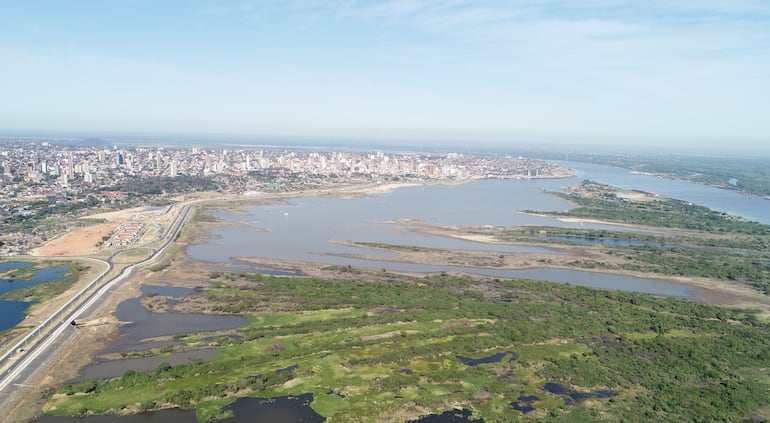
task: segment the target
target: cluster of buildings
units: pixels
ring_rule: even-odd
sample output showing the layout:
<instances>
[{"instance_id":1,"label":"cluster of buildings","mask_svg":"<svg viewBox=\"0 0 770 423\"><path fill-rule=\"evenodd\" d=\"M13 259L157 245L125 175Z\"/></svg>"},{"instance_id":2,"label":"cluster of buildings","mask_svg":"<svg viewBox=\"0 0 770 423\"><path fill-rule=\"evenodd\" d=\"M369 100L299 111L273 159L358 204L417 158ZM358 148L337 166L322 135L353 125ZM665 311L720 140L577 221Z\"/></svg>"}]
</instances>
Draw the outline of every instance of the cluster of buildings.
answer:
<instances>
[{"instance_id":1,"label":"cluster of buildings","mask_svg":"<svg viewBox=\"0 0 770 423\"><path fill-rule=\"evenodd\" d=\"M144 228L145 225L141 223L127 223L120 226L108 240L103 244L107 246L124 246L132 244L139 236Z\"/></svg>"},{"instance_id":2,"label":"cluster of buildings","mask_svg":"<svg viewBox=\"0 0 770 423\"><path fill-rule=\"evenodd\" d=\"M214 181L219 190L231 194L259 191L293 191L318 188L339 182L377 181L466 180L492 178L555 178L572 176L571 171L560 165L520 157L484 156L453 153L440 155L419 153L400 153L303 150L290 150L279 148L235 148L123 145L93 144L38 140L0 138L0 223L6 224L63 210L71 212L92 207L128 207L142 204L128 204L132 194L115 188L132 181L162 177L170 179L188 176ZM37 227L22 236L27 244L43 239L56 229L43 231ZM109 242L114 244L125 242L139 233L129 232ZM0 255L4 251L2 242L14 239L9 230L4 238L0 235Z\"/></svg>"},{"instance_id":3,"label":"cluster of buildings","mask_svg":"<svg viewBox=\"0 0 770 423\"><path fill-rule=\"evenodd\" d=\"M342 152L292 151L280 149L237 149L225 148L136 146L132 147L59 145L52 142L0 139L0 192L4 196L49 196L70 189L77 193L79 187L106 187L134 178L157 176L176 177L180 174L207 177L224 174L238 175L280 169L295 173L336 178L364 178L457 179L561 177L568 171L561 166L531 159L496 156L480 156L452 153L444 155L431 155L411 153L364 153Z\"/></svg>"}]
</instances>

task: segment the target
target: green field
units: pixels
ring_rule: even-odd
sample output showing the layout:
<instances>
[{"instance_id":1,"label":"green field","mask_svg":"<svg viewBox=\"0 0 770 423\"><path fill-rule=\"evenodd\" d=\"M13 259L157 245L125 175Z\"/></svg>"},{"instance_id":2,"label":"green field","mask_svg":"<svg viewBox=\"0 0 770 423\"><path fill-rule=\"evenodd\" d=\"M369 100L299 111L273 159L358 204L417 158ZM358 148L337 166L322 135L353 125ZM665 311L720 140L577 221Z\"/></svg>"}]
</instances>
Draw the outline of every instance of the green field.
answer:
<instances>
[{"instance_id":1,"label":"green field","mask_svg":"<svg viewBox=\"0 0 770 423\"><path fill-rule=\"evenodd\" d=\"M198 295L211 313L226 305L251 319L249 325L215 338L221 354L213 361L173 367L161 364L155 372L133 373L108 381L89 381L63 388L51 399L52 413L74 415L147 410L170 406L196 409L201 422L222 417L219 408L242 396L265 397L313 392L313 408L332 422L403 421L460 407L491 423L516 419L590 421L735 421L762 415L770 387L768 376L770 326L748 311L724 309L676 299L662 299L640 294L613 292L531 281L477 280L448 276L416 278L393 275L389 282L360 282L220 273L211 274L217 287ZM456 357L481 358L500 353L499 361L469 367ZM529 403L535 410L525 415L511 407L523 395L538 397ZM211 334L193 334L180 338L191 348L202 346ZM556 382L577 397L546 392L544 386ZM604 397L590 398L590 392L609 391Z\"/></svg>"}]
</instances>

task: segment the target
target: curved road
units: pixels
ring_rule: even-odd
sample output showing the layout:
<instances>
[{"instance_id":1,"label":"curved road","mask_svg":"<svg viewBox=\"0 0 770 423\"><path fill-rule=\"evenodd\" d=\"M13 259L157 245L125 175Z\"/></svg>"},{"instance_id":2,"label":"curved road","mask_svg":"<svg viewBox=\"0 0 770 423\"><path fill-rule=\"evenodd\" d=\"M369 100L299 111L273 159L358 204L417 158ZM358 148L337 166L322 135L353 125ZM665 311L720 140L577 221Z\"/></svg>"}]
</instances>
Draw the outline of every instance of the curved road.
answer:
<instances>
[{"instance_id":1,"label":"curved road","mask_svg":"<svg viewBox=\"0 0 770 423\"><path fill-rule=\"evenodd\" d=\"M154 263L160 258L182 229L194 204L206 200L195 200L184 205L166 233L161 245L154 250L152 255L146 259L128 266L111 279L105 281L101 287L89 295L87 292L97 285L100 281L114 269L112 261L113 255L104 262L108 268L61 307L0 358L0 365L6 366L0 375L0 413L8 408L15 401L21 400L17 396L18 387L29 387L29 381L34 379L39 371L57 352L57 348L62 342L62 336L75 329L70 322L96 310L105 302L111 289L117 285L131 278L138 268ZM81 300L80 304L68 313L66 310ZM19 351L24 345L28 348ZM34 340L35 344L27 345ZM43 331L53 325L48 331Z\"/></svg>"}]
</instances>

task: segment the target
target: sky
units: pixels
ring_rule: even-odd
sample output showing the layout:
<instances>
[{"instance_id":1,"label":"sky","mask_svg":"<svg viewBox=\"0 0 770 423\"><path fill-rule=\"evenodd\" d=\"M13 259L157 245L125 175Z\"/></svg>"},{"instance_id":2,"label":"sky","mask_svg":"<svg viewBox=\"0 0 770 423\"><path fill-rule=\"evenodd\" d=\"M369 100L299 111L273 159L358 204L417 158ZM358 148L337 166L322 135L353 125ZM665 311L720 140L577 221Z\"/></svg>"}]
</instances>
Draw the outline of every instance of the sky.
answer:
<instances>
[{"instance_id":1,"label":"sky","mask_svg":"<svg viewBox=\"0 0 770 423\"><path fill-rule=\"evenodd\" d=\"M478 142L563 142L768 148L770 137L770 0L499 0L404 0L382 1L330 0L147 0L0 0L0 127L9 130L235 134L394 138Z\"/></svg>"}]
</instances>

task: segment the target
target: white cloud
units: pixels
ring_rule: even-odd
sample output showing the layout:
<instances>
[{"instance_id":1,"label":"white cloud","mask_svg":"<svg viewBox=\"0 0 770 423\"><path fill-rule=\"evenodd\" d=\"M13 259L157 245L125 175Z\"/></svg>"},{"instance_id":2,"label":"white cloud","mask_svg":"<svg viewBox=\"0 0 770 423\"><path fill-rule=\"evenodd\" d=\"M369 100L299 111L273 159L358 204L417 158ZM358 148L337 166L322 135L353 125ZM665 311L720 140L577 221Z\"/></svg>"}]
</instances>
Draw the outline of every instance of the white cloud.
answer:
<instances>
[{"instance_id":1,"label":"white cloud","mask_svg":"<svg viewBox=\"0 0 770 423\"><path fill-rule=\"evenodd\" d=\"M261 128L344 128L379 128L383 131L429 130L455 131L593 133L770 134L770 127L760 116L770 105L770 2L746 0L633 0L397 0L376 2L349 0L235 0L196 3L200 8L191 27L169 15L169 28L177 33L160 49L145 45L148 54L134 52L123 57L106 50L75 42L72 50L50 47L0 49L5 69L0 69L0 84L15 83L1 91L14 94L14 105L0 106L0 116L7 118L43 110L87 121L91 113L113 122L121 118L117 113L158 126L182 122L206 130L257 131ZM206 30L209 24L212 36L199 46L185 43L188 28Z\"/></svg>"}]
</instances>

